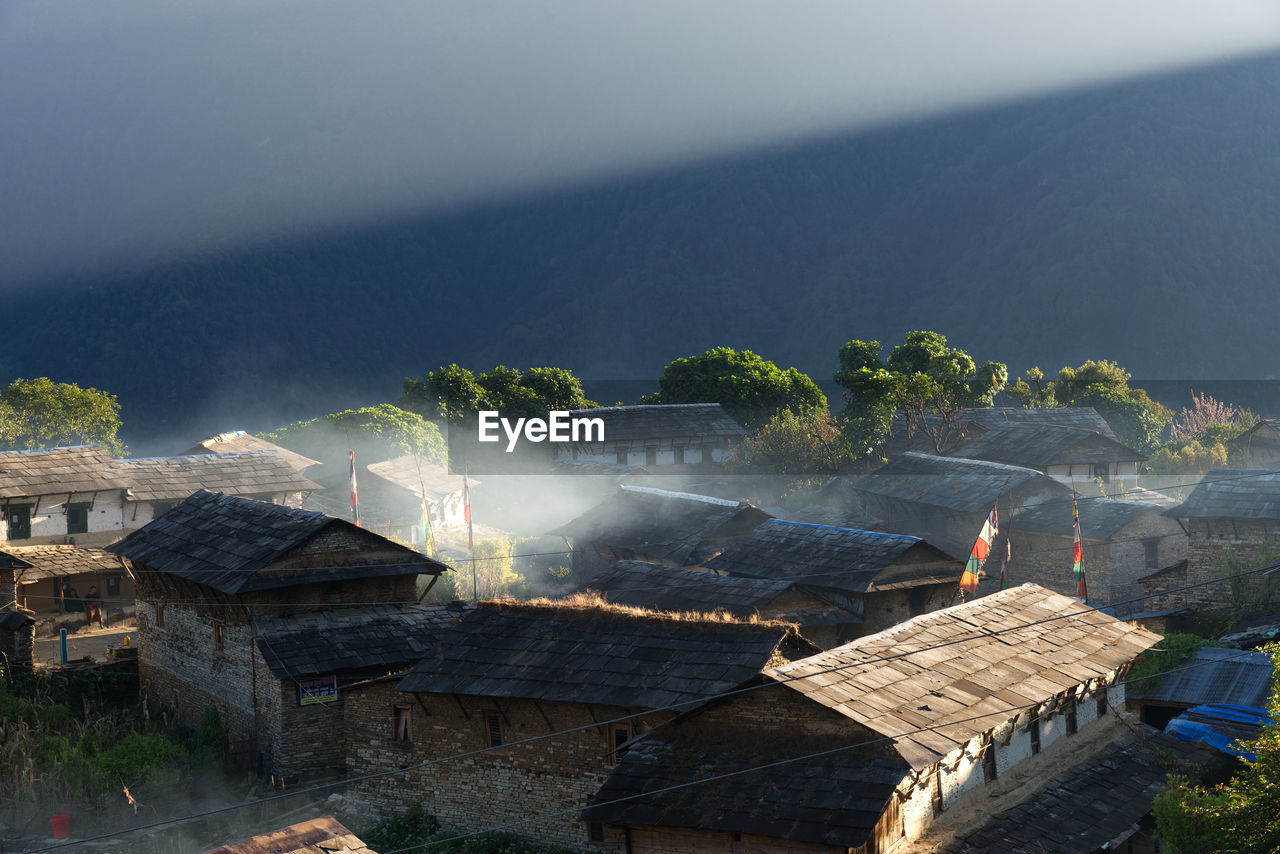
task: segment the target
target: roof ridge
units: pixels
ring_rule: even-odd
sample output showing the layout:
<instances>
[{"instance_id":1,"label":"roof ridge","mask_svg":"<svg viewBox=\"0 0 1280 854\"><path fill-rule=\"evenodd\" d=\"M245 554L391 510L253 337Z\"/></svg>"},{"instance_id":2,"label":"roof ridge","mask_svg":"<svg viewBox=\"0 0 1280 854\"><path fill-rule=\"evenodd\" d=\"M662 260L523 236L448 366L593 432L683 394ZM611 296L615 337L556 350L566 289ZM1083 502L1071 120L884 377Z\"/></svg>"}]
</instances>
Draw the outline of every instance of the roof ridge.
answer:
<instances>
[{"instance_id":1,"label":"roof ridge","mask_svg":"<svg viewBox=\"0 0 1280 854\"><path fill-rule=\"evenodd\" d=\"M862 534L868 535L876 538L908 540L922 542L923 538L902 534L872 531L861 529L789 520L777 518L772 518L767 520L756 529L748 534L757 532L766 525L774 523L779 523L797 527L804 527Z\"/></svg>"}]
</instances>

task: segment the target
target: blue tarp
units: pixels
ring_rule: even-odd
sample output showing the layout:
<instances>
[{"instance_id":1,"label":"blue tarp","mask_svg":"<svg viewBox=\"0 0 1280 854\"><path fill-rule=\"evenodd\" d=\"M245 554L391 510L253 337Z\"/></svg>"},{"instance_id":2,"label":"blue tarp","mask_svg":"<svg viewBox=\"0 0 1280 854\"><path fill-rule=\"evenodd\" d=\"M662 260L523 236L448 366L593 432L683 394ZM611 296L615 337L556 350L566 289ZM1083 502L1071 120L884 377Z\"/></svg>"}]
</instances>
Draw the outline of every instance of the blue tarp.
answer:
<instances>
[{"instance_id":1,"label":"blue tarp","mask_svg":"<svg viewBox=\"0 0 1280 854\"><path fill-rule=\"evenodd\" d=\"M1257 755L1250 749L1242 749L1234 744L1238 741L1247 742L1256 738L1263 727L1275 722L1265 709L1248 706L1221 704L1206 704L1191 708L1170 722L1166 727L1165 732L1187 742L1201 741L1220 751L1254 761Z\"/></svg>"}]
</instances>

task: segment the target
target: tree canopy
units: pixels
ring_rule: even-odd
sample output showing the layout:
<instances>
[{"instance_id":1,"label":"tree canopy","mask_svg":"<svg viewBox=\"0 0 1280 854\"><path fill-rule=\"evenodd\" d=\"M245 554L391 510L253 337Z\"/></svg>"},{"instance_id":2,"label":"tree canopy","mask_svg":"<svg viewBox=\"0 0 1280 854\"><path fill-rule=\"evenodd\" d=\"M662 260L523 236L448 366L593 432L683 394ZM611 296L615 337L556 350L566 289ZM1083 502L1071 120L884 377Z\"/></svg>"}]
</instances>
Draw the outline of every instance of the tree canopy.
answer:
<instances>
[{"instance_id":1,"label":"tree canopy","mask_svg":"<svg viewBox=\"0 0 1280 854\"><path fill-rule=\"evenodd\" d=\"M586 399L580 380L567 370L553 367L537 367L522 371L500 365L488 372L477 375L455 363L430 372L423 378L406 378L398 406L431 419L460 420L480 410L495 410L510 418L544 416L550 411L588 408L595 404Z\"/></svg>"},{"instance_id":2,"label":"tree canopy","mask_svg":"<svg viewBox=\"0 0 1280 854\"><path fill-rule=\"evenodd\" d=\"M749 350L737 351L727 347L718 347L699 355L679 358L667 365L659 381L659 391L642 398L641 403L658 404L720 403L729 415L750 432L755 432L781 411L789 410L796 416L814 415L827 409L827 398L809 377L793 367L783 369Z\"/></svg>"},{"instance_id":3,"label":"tree canopy","mask_svg":"<svg viewBox=\"0 0 1280 854\"><path fill-rule=\"evenodd\" d=\"M1089 360L1078 367L1063 367L1055 380L1045 381L1043 372L1037 367L1029 370L1025 379L1020 379L1010 386L1008 393L1011 398L1029 407L1051 407L1066 406L1093 407L1106 420L1121 442L1145 453L1153 451L1160 443L1165 426L1172 420L1172 414L1166 407L1151 399L1143 389L1130 388L1129 384L1130 374L1114 362Z\"/></svg>"},{"instance_id":4,"label":"tree canopy","mask_svg":"<svg viewBox=\"0 0 1280 854\"><path fill-rule=\"evenodd\" d=\"M938 332L916 330L907 333L902 344L895 346L885 361L880 341L851 340L840 349L835 380L846 389L846 406L840 417L848 445L864 452L885 439L895 410L906 414L908 430L928 432L940 451L947 431L957 428L956 422L962 409L991 406L995 396L1004 389L1008 376L1006 364L990 361L979 365L963 350L947 346L947 338Z\"/></svg>"},{"instance_id":5,"label":"tree canopy","mask_svg":"<svg viewBox=\"0 0 1280 854\"><path fill-rule=\"evenodd\" d=\"M296 452L330 465L341 464L347 457L348 450L355 450L359 461L364 463L380 461L410 453L427 462L443 463L445 459L445 444L438 428L418 414L406 411L390 404L343 411L290 425L264 435L266 439Z\"/></svg>"},{"instance_id":6,"label":"tree canopy","mask_svg":"<svg viewBox=\"0 0 1280 854\"><path fill-rule=\"evenodd\" d=\"M122 456L126 449L117 436L121 426L119 403L114 395L92 388L83 388L71 383L56 382L46 377L31 379L17 378L0 391L0 448L24 450L59 446L91 444L101 445L114 456Z\"/></svg>"}]
</instances>

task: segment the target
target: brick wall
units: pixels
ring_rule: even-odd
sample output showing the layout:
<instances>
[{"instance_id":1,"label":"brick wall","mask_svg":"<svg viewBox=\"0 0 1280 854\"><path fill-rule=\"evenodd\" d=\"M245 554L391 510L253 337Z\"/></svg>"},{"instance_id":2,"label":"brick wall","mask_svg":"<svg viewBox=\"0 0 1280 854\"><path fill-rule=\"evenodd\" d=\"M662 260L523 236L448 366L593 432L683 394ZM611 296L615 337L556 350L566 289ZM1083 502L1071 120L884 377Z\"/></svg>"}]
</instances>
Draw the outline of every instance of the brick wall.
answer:
<instances>
[{"instance_id":1,"label":"brick wall","mask_svg":"<svg viewBox=\"0 0 1280 854\"><path fill-rule=\"evenodd\" d=\"M628 710L607 706L431 694L413 695L395 691L391 683L377 683L349 692L343 705L348 736L347 769L352 776L394 770L488 746L487 713L497 713L505 743L576 727L588 728L526 745L512 746L356 784L347 793L355 808L373 815L395 815L419 804L447 828L470 831L490 828L541 814L568 810L565 815L534 821L512 828L513 832L536 840L581 849L624 851L625 831L615 828L604 828L604 842L590 842L587 827L576 818L608 775L606 728L597 724L626 715ZM409 709L411 738L408 744L393 739L395 706ZM650 714L633 722L644 731L672 717L670 711Z\"/></svg>"}]
</instances>

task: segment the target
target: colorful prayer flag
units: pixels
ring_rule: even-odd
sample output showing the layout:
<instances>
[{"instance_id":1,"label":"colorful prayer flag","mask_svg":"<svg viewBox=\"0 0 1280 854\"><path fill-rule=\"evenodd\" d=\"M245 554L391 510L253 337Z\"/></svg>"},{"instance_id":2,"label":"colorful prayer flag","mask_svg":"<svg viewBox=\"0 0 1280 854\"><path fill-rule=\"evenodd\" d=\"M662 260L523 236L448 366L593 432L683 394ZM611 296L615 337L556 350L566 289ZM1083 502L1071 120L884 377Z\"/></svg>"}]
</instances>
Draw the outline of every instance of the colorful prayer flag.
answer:
<instances>
[{"instance_id":1,"label":"colorful prayer flag","mask_svg":"<svg viewBox=\"0 0 1280 854\"><path fill-rule=\"evenodd\" d=\"M356 476L355 457L354 450L349 450L349 455L350 467L349 471L350 481L350 503L353 521L357 527L361 527L361 524Z\"/></svg>"},{"instance_id":2,"label":"colorful prayer flag","mask_svg":"<svg viewBox=\"0 0 1280 854\"><path fill-rule=\"evenodd\" d=\"M982 528L974 545L961 578L959 586L962 591L969 594L976 594L978 588L980 571L989 553L991 544L998 532L998 518L997 509L994 505L992 510Z\"/></svg>"},{"instance_id":3,"label":"colorful prayer flag","mask_svg":"<svg viewBox=\"0 0 1280 854\"><path fill-rule=\"evenodd\" d=\"M1011 541L1006 538L1006 552L1002 562L999 589L1004 590L1007 585L1007 572L1009 564L1011 560Z\"/></svg>"},{"instance_id":4,"label":"colorful prayer flag","mask_svg":"<svg viewBox=\"0 0 1280 854\"><path fill-rule=\"evenodd\" d=\"M1073 493L1073 519L1074 535L1073 558L1073 575L1076 581L1078 598L1083 602L1087 602L1087 591L1084 567L1082 558L1081 533L1076 498Z\"/></svg>"}]
</instances>

